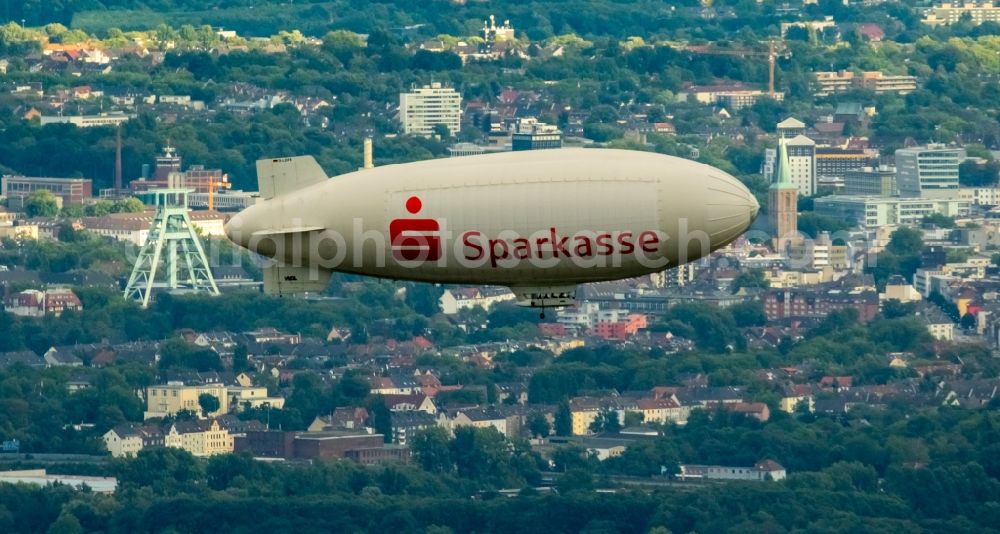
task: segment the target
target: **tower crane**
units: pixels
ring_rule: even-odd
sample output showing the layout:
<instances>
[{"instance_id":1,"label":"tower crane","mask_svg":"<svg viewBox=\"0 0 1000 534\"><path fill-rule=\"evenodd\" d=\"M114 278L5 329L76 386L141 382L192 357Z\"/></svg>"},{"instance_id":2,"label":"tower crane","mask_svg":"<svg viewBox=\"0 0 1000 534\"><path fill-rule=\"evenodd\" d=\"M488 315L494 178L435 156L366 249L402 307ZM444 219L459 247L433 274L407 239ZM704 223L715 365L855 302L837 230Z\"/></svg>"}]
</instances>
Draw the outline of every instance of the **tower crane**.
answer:
<instances>
[{"instance_id":1,"label":"tower crane","mask_svg":"<svg viewBox=\"0 0 1000 534\"><path fill-rule=\"evenodd\" d=\"M746 48L718 48L711 46L705 46L689 45L682 48L686 51L697 54L730 56L741 57L766 57L768 61L769 72L768 87L768 94L772 99L775 95L775 70L776 60L778 56L785 58L791 57L791 53L789 49L775 39L768 40L768 51L755 50Z\"/></svg>"},{"instance_id":2,"label":"tower crane","mask_svg":"<svg viewBox=\"0 0 1000 534\"><path fill-rule=\"evenodd\" d=\"M217 186L220 189L228 189L232 187L232 184L227 179L227 175L223 175L222 181L215 181L214 178L209 178L208 185L208 194L207 207L209 211L214 210L214 198Z\"/></svg>"}]
</instances>

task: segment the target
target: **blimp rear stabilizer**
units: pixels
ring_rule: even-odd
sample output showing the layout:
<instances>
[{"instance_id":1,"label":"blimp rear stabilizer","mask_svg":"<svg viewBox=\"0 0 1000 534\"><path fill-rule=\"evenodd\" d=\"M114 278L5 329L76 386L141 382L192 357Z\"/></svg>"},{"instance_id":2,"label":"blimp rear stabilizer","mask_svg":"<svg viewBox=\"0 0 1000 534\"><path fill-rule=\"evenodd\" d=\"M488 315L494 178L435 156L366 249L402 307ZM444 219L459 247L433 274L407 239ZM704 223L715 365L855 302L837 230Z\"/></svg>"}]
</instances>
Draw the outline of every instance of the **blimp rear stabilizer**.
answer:
<instances>
[{"instance_id":1,"label":"blimp rear stabilizer","mask_svg":"<svg viewBox=\"0 0 1000 534\"><path fill-rule=\"evenodd\" d=\"M276 294L323 290L333 271L396 279L439 283L507 285L523 305L548 307L572 304L578 284L633 277L661 271L704 256L742 235L756 217L759 206L751 192L737 179L718 169L689 160L654 153L608 149L563 149L504 153L416 162L366 169L329 179L312 157L304 156L258 161L261 201L233 217L226 225L227 235L235 242L274 261L265 271L265 292Z\"/></svg>"}]
</instances>

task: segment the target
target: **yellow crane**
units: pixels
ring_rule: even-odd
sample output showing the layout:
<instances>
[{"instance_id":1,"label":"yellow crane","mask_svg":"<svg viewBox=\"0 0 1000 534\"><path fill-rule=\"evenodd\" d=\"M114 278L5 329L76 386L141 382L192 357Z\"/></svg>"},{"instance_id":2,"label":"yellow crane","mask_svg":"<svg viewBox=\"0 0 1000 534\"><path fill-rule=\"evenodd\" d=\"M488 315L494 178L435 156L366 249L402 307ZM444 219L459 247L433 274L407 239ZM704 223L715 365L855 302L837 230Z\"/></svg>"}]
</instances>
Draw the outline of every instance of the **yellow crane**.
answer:
<instances>
[{"instance_id":1,"label":"yellow crane","mask_svg":"<svg viewBox=\"0 0 1000 534\"><path fill-rule=\"evenodd\" d=\"M686 46L682 49L695 54L712 55L720 55L740 57L767 57L769 69L768 90L768 95L773 98L775 95L775 70L776 60L778 56L786 58L790 57L790 51L782 44L773 39L768 40L768 51L755 50L746 48L717 48L709 45L701 46Z\"/></svg>"},{"instance_id":2,"label":"yellow crane","mask_svg":"<svg viewBox=\"0 0 1000 534\"><path fill-rule=\"evenodd\" d=\"M217 186L220 189L229 189L233 186L228 180L228 175L223 175L222 181L216 181L209 177L208 186L208 196L207 205L209 211L214 210L214 198Z\"/></svg>"}]
</instances>

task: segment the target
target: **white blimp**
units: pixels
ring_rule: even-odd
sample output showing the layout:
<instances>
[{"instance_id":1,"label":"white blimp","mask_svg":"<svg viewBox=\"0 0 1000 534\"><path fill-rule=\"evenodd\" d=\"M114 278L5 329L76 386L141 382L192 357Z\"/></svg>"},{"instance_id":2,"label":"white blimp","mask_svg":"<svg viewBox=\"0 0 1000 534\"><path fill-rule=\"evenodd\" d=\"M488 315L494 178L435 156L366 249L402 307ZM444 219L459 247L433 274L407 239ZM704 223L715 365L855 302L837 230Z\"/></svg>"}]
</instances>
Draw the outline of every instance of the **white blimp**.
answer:
<instances>
[{"instance_id":1,"label":"white blimp","mask_svg":"<svg viewBox=\"0 0 1000 534\"><path fill-rule=\"evenodd\" d=\"M760 209L752 193L737 179L718 169L689 160L654 153L609 149L556 149L480 155L383 166L328 178L312 157L304 156L257 161L261 200L228 220L225 233L237 244L273 260L265 268L265 293L276 294L324 290L333 271L393 279L441 283L506 285L512 289L520 305L542 307L571 305L578 284L627 278L661 271L699 258L727 244L747 230Z\"/></svg>"}]
</instances>

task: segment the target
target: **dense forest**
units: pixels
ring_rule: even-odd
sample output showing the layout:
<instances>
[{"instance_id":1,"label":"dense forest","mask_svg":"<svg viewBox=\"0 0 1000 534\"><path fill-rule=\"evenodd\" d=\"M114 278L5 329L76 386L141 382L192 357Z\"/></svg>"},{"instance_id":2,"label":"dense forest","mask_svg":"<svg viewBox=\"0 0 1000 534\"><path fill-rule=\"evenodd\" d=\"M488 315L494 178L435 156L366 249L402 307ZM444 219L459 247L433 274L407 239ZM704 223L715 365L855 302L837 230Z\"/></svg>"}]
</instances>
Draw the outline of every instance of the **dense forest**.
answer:
<instances>
[{"instance_id":1,"label":"dense forest","mask_svg":"<svg viewBox=\"0 0 1000 534\"><path fill-rule=\"evenodd\" d=\"M555 465L548 465L520 444L508 442L493 429L460 429L452 439L427 439L415 446L416 465L368 468L346 461L308 465L273 465L235 454L203 460L173 448L142 451L136 459L89 467L93 474L118 476L120 487L113 496L55 488L0 485L0 527L4 532L155 531L199 531L207 525L227 531L291 530L335 530L339 532L713 532L750 531L785 532L994 532L1000 521L1000 462L1000 420L993 406L989 410L936 409L905 417L894 411L858 411L842 417L780 416L765 424L740 416L703 413L683 428L668 429L663 437L629 448L623 456L601 464L572 448L555 454ZM792 471L785 481L698 485L685 483L631 490L618 487L611 493L595 493L595 489L619 486L610 477L649 474L649 465L675 466L678 461L743 465L762 456L778 459ZM532 486L543 471L554 471L554 493L541 496ZM499 497L495 490L524 488L517 497Z\"/></svg>"}]
</instances>

